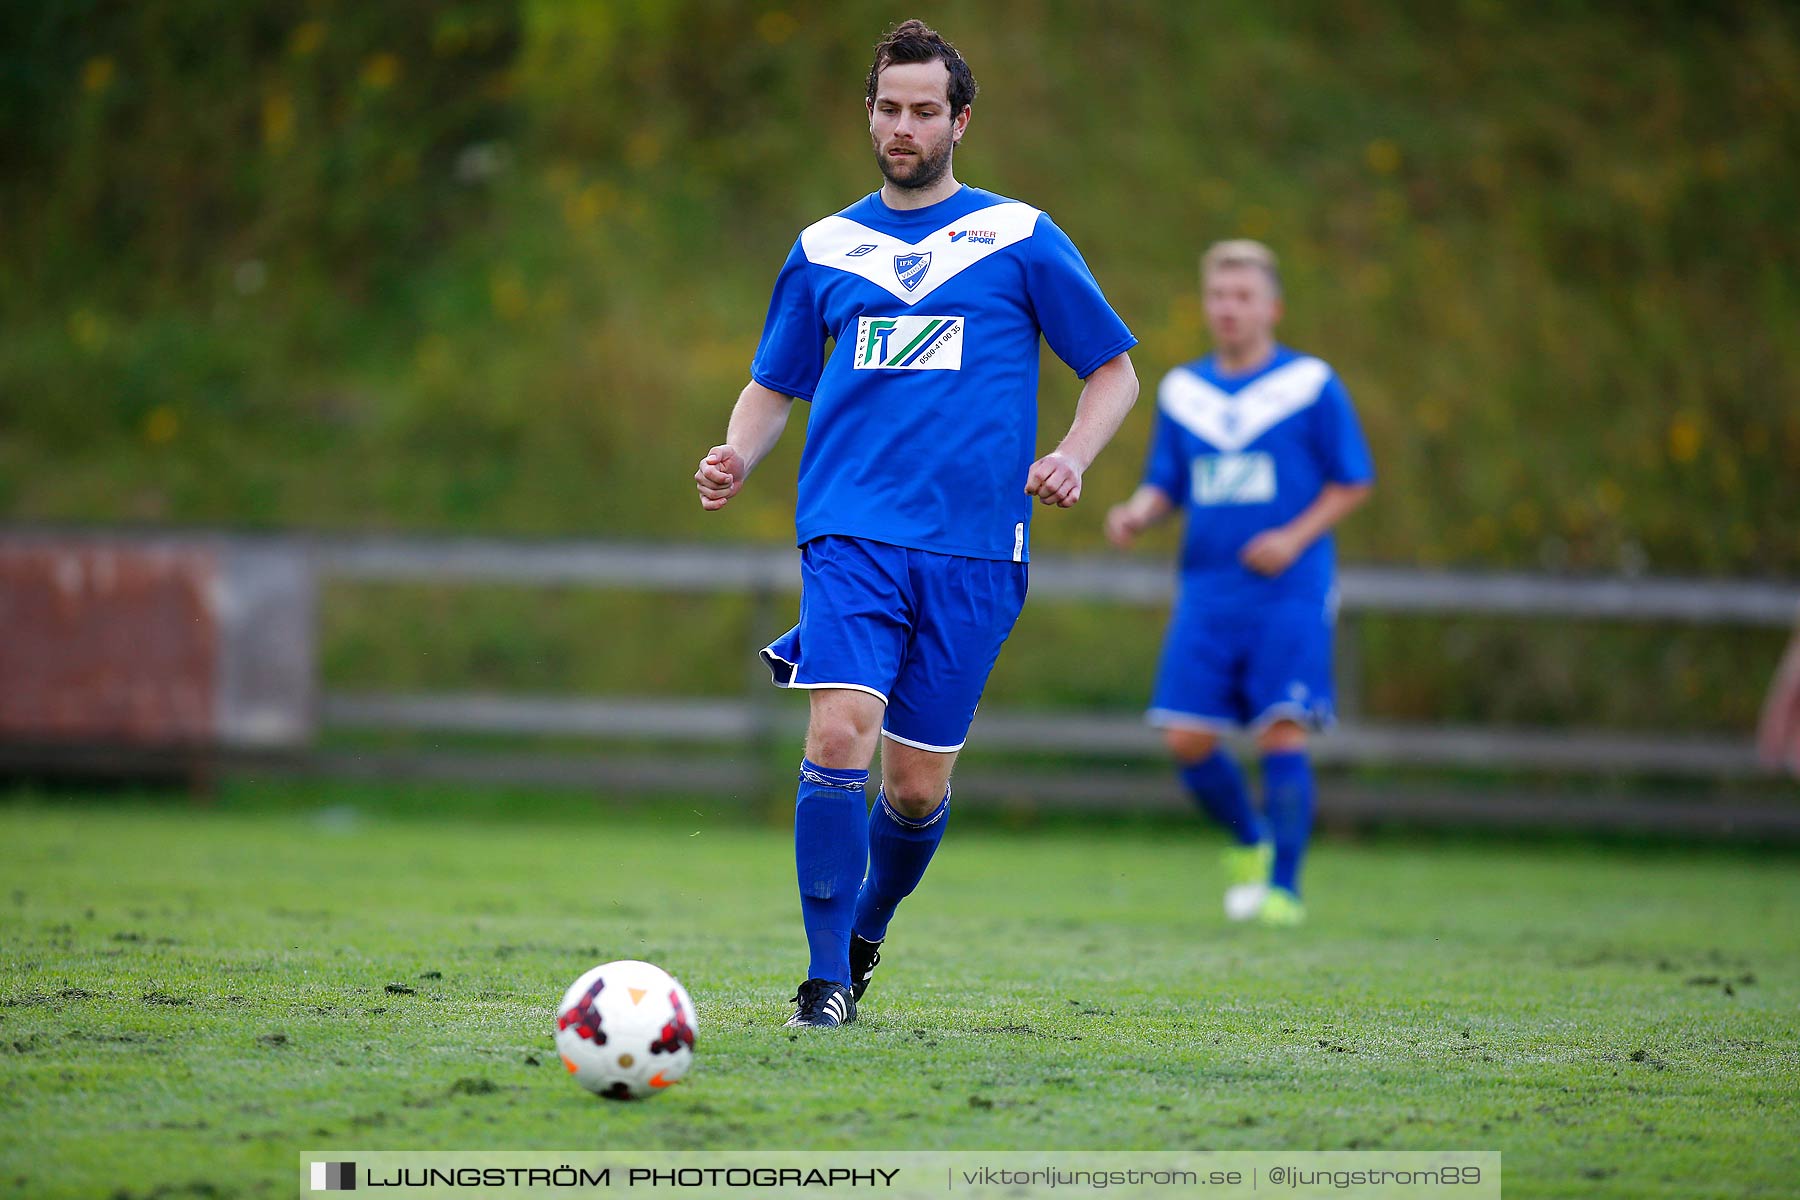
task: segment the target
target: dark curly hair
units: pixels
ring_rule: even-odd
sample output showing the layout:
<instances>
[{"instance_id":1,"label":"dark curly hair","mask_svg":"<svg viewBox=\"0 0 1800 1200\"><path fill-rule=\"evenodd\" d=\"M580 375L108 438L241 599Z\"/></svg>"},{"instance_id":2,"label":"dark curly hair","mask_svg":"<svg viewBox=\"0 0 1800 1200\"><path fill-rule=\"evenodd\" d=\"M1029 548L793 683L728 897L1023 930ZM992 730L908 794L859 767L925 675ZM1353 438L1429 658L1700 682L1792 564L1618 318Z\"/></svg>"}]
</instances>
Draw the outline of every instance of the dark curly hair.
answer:
<instances>
[{"instance_id":1,"label":"dark curly hair","mask_svg":"<svg viewBox=\"0 0 1800 1200\"><path fill-rule=\"evenodd\" d=\"M877 44L872 64L867 77L866 98L871 103L875 100L880 72L890 65L943 61L949 74L948 95L950 114L953 118L971 105L978 91L978 85L968 65L954 45L920 20L912 19L898 24Z\"/></svg>"}]
</instances>

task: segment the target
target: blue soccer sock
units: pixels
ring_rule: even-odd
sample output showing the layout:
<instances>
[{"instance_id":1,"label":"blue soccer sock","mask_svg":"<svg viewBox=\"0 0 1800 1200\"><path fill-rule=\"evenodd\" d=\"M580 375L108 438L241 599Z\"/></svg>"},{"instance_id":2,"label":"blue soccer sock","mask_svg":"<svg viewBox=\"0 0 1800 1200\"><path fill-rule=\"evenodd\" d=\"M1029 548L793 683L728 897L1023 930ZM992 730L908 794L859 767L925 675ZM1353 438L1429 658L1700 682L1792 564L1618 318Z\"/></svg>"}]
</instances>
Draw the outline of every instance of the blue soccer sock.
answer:
<instances>
[{"instance_id":1,"label":"blue soccer sock","mask_svg":"<svg viewBox=\"0 0 1800 1200\"><path fill-rule=\"evenodd\" d=\"M822 768L804 758L800 770L794 824L796 869L810 957L808 978L821 978L848 984L850 933L858 886L864 876L867 858L863 824L868 770Z\"/></svg>"},{"instance_id":2,"label":"blue soccer sock","mask_svg":"<svg viewBox=\"0 0 1800 1200\"><path fill-rule=\"evenodd\" d=\"M854 926L856 934L870 941L883 941L896 906L917 887L941 839L947 824L949 791L934 811L917 820L899 815L890 805L883 791L869 813L867 834L869 868L856 900Z\"/></svg>"},{"instance_id":3,"label":"blue soccer sock","mask_svg":"<svg viewBox=\"0 0 1800 1200\"><path fill-rule=\"evenodd\" d=\"M1267 833L1251 802L1244 775L1232 757L1220 749L1215 749L1208 757L1197 762L1182 765L1179 772L1180 779L1198 805L1213 818L1230 831L1241 845L1254 845L1266 840Z\"/></svg>"},{"instance_id":4,"label":"blue soccer sock","mask_svg":"<svg viewBox=\"0 0 1800 1200\"><path fill-rule=\"evenodd\" d=\"M1315 804L1315 784L1308 756L1304 751L1284 751L1265 754L1262 760L1265 807L1274 842L1274 852L1271 885L1299 895L1298 876L1311 831Z\"/></svg>"}]
</instances>

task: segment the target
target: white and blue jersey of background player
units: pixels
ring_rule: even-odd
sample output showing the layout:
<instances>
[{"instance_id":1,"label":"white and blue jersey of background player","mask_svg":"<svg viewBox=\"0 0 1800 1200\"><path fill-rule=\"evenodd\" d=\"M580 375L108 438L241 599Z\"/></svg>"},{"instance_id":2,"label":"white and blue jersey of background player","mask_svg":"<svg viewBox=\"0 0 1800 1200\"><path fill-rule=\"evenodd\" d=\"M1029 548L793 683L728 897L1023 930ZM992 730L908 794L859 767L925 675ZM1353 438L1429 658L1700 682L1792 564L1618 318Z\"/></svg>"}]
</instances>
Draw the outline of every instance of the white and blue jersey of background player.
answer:
<instances>
[{"instance_id":1,"label":"white and blue jersey of background player","mask_svg":"<svg viewBox=\"0 0 1800 1200\"><path fill-rule=\"evenodd\" d=\"M1178 593L1148 716L1154 725L1210 730L1260 729L1279 719L1321 729L1334 719L1331 661L1335 602L1335 550L1329 533L1315 540L1279 575L1262 575L1240 561L1240 552L1256 534L1286 524L1313 503L1326 484L1358 485L1373 482L1372 457L1348 395L1333 369L1320 360L1278 345L1268 363L1245 375L1222 375L1212 354L1172 370L1161 382L1144 481L1187 510Z\"/></svg>"},{"instance_id":2,"label":"white and blue jersey of background player","mask_svg":"<svg viewBox=\"0 0 1800 1200\"><path fill-rule=\"evenodd\" d=\"M920 209L893 210L875 193L803 231L778 277L751 377L763 387L812 402L798 481L796 537L804 552L800 623L763 652L777 685L800 688L850 688L879 696L887 705L882 732L898 742L935 752L960 749L993 663L1024 602L1033 500L1023 489L1036 454L1039 337L1082 378L1136 344L1068 237L1039 209L965 185L948 198Z\"/></svg>"}]
</instances>

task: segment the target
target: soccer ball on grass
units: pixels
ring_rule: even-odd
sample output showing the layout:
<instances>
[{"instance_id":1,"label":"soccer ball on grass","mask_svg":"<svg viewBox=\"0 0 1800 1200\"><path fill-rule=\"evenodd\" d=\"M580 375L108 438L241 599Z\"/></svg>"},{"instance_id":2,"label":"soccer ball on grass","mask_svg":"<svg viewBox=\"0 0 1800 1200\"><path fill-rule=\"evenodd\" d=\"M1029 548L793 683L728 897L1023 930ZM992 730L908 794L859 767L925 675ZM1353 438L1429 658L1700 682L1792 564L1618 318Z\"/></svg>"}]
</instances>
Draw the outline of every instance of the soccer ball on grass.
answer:
<instances>
[{"instance_id":1,"label":"soccer ball on grass","mask_svg":"<svg viewBox=\"0 0 1800 1200\"><path fill-rule=\"evenodd\" d=\"M623 1100L650 1097L681 1079L692 1065L696 1020L693 1005L686 991L673 977L652 964L635 960L621 960L594 967L571 984L557 1010L554 1039L563 1062L579 1084L605 1098Z\"/></svg>"}]
</instances>

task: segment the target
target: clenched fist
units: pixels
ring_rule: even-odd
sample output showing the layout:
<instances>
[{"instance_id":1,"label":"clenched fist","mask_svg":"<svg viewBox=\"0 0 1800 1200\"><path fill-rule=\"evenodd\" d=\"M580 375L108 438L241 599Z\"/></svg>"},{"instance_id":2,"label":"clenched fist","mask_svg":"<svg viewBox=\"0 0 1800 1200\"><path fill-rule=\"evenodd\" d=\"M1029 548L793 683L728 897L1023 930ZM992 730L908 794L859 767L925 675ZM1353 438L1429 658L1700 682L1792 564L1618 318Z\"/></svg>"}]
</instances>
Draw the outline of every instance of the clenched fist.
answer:
<instances>
[{"instance_id":1,"label":"clenched fist","mask_svg":"<svg viewBox=\"0 0 1800 1200\"><path fill-rule=\"evenodd\" d=\"M1112 544L1121 548L1128 547L1150 524L1130 502L1115 504L1108 512L1104 524L1104 534Z\"/></svg>"},{"instance_id":2,"label":"clenched fist","mask_svg":"<svg viewBox=\"0 0 1800 1200\"><path fill-rule=\"evenodd\" d=\"M721 509L741 490L750 468L738 451L728 445L714 446L701 462L694 476L703 509L711 512Z\"/></svg>"},{"instance_id":3,"label":"clenched fist","mask_svg":"<svg viewBox=\"0 0 1800 1200\"><path fill-rule=\"evenodd\" d=\"M1042 503L1066 508L1073 507L1080 499L1082 474L1074 464L1060 454L1053 453L1036 461L1030 468L1025 489L1027 494L1036 495Z\"/></svg>"}]
</instances>

